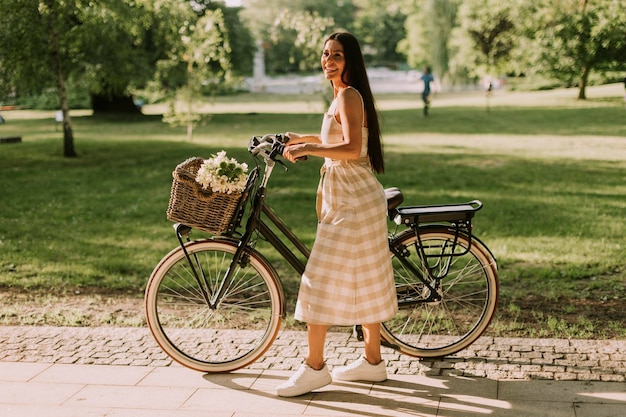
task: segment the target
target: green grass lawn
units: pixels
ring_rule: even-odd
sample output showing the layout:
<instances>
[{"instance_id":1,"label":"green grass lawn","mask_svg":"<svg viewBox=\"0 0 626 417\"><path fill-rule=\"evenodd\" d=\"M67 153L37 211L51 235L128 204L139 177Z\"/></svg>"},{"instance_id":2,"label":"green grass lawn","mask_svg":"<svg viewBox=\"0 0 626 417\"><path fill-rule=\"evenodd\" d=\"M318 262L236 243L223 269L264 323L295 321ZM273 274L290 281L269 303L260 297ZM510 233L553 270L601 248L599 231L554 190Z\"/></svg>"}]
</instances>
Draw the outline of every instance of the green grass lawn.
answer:
<instances>
[{"instance_id":1,"label":"green grass lawn","mask_svg":"<svg viewBox=\"0 0 626 417\"><path fill-rule=\"evenodd\" d=\"M541 308L562 306L564 300L619 305L626 301L626 139L625 108L619 103L609 101L602 105L562 107L471 107L434 107L428 120L416 109L383 110L387 172L379 178L384 186L398 186L404 191L406 204L450 203L479 199L485 204L475 219L475 233L493 250L500 264L501 308L510 322L495 323L504 331L515 330L515 321L529 307L537 320L543 320ZM320 114L217 113L208 125L196 129L194 141L186 142L184 130L167 127L154 117L120 121L86 117L73 117L77 158L62 158L62 134L48 118L15 118L0 126L0 137L22 135L22 144L0 144L0 288L55 293L78 290L121 291L140 294L153 267L177 243L169 221L165 217L174 166L192 155L206 157L222 149L243 162L253 163L245 148L250 135L288 131L319 131ZM277 170L270 185L268 202L310 247L315 234L314 204L320 160L311 160L291 166L288 172ZM291 304L295 300L299 277L270 252L268 256L277 262ZM625 335L621 325L608 315L605 322L609 335ZM584 323L579 323L577 336L584 336ZM552 331L564 325L556 319ZM569 313L576 313L578 307L569 307Z\"/></svg>"}]
</instances>

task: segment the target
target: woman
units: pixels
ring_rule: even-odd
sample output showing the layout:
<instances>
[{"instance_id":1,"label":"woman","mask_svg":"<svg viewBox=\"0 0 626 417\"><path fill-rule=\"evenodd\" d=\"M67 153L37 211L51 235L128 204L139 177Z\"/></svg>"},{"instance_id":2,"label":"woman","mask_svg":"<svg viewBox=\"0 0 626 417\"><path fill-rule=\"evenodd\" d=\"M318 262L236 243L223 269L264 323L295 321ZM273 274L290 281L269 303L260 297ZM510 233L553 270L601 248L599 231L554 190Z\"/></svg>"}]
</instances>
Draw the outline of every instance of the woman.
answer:
<instances>
[{"instance_id":1,"label":"woman","mask_svg":"<svg viewBox=\"0 0 626 417\"><path fill-rule=\"evenodd\" d=\"M334 100L325 114L320 135L302 135L290 132L285 133L290 139L283 155L291 162L308 155L326 158L322 168L317 200L318 227L315 241L302 279L294 318L307 323L309 351L304 364L288 381L277 387L277 395L287 397L302 395L331 383L332 379L346 381L365 380L375 382L384 381L387 377L385 364L382 360L380 348L380 323L394 316L397 306L394 281L387 241L386 202L383 189L374 174L384 172L383 156L378 119L360 47L355 37L348 33L335 33L326 40L321 60L322 68L326 79L330 81L334 92ZM328 325L350 325L363 324L365 347L364 355L353 364L333 370L332 378L325 363L324 350Z\"/></svg>"}]
</instances>

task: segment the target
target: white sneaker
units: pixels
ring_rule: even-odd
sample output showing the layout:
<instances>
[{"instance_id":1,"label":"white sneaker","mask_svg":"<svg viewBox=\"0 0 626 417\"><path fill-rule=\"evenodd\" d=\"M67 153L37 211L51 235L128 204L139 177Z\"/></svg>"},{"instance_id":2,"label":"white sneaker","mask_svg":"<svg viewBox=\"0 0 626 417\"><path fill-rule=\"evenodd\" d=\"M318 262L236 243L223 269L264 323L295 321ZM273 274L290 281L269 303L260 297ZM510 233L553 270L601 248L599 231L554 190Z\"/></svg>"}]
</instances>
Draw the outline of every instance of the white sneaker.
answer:
<instances>
[{"instance_id":1,"label":"white sneaker","mask_svg":"<svg viewBox=\"0 0 626 417\"><path fill-rule=\"evenodd\" d=\"M376 365L370 364L363 356L359 359L348 366L333 369L332 378L339 381L357 381L382 382L387 379L386 365L384 361L382 361Z\"/></svg>"},{"instance_id":2,"label":"white sneaker","mask_svg":"<svg viewBox=\"0 0 626 417\"><path fill-rule=\"evenodd\" d=\"M277 395L283 397L293 397L302 395L325 386L333 381L326 365L320 370L316 370L304 363L294 375L292 375L288 381L280 385L276 389Z\"/></svg>"}]
</instances>

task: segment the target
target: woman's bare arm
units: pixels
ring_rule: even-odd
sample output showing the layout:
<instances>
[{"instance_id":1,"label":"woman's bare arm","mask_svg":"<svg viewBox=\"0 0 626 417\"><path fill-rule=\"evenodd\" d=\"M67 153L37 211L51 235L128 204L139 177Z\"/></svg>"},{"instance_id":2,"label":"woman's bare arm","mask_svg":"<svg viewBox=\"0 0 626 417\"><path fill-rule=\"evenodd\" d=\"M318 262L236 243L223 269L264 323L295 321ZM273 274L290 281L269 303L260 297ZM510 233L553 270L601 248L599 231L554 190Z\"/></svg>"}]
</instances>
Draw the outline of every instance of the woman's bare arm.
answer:
<instances>
[{"instance_id":1,"label":"woman's bare arm","mask_svg":"<svg viewBox=\"0 0 626 417\"><path fill-rule=\"evenodd\" d=\"M290 140L285 150L284 155L287 159L293 162L297 159L308 155L336 159L357 159L360 155L362 143L362 132L363 108L360 96L356 90L350 89L344 89L338 94L337 111L338 120L342 127L343 138L342 142L331 144L322 144L319 136L311 135L299 135L294 141Z\"/></svg>"}]
</instances>

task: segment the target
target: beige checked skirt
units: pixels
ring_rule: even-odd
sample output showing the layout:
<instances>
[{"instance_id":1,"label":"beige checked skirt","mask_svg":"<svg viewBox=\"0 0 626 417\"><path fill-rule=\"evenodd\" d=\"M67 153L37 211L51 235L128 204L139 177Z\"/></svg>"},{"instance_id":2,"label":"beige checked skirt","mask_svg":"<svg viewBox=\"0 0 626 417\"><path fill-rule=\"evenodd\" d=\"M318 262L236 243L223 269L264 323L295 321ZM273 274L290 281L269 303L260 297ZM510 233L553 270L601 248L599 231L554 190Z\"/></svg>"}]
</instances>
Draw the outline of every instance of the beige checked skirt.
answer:
<instances>
[{"instance_id":1,"label":"beige checked skirt","mask_svg":"<svg viewBox=\"0 0 626 417\"><path fill-rule=\"evenodd\" d=\"M367 324L380 322L390 319L397 310L397 301L387 237L387 206L383 189L366 162L336 161L324 164L318 192L318 227L315 241L302 278L295 313L295 319L312 324L341 325Z\"/></svg>"}]
</instances>

